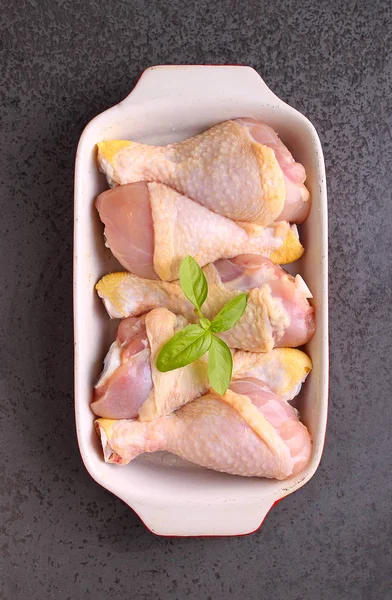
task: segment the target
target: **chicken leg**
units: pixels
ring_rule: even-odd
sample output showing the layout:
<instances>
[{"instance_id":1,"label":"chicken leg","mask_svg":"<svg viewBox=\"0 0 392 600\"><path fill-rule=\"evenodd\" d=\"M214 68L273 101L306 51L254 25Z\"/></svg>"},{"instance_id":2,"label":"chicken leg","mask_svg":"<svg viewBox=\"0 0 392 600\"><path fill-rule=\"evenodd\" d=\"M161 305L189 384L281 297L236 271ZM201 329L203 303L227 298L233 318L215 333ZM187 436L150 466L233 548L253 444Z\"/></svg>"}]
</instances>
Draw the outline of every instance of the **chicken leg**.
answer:
<instances>
[{"instance_id":1,"label":"chicken leg","mask_svg":"<svg viewBox=\"0 0 392 600\"><path fill-rule=\"evenodd\" d=\"M203 268L208 283L209 293L202 312L211 320L227 302L241 292L248 291L248 303L244 314L235 326L221 336L230 347L255 352L264 352L276 347L295 347L305 344L312 336L315 330L314 311L307 299L311 294L300 275L294 278L280 267L264 257L253 255L243 255L230 260L220 260ZM97 284L96 289L111 317L120 318L139 315L154 308L162 306L178 314L182 314L189 321L194 323L197 318L192 305L185 297L178 282L162 282L143 279L128 273L113 273L103 277Z\"/></svg>"},{"instance_id":2,"label":"chicken leg","mask_svg":"<svg viewBox=\"0 0 392 600\"><path fill-rule=\"evenodd\" d=\"M179 143L161 147L120 140L98 143L98 160L100 168L106 175L111 185L131 183L142 181L164 183L209 209L236 221L265 226L277 219L301 223L306 217L310 206L308 189L304 186L305 170L303 166L295 162L291 154L271 128L253 119L245 118L219 124L199 135Z\"/></svg>"},{"instance_id":3,"label":"chicken leg","mask_svg":"<svg viewBox=\"0 0 392 600\"><path fill-rule=\"evenodd\" d=\"M124 419L138 417L143 420L149 420L172 412L188 402L206 393L209 387L207 363L204 357L187 366L167 373L160 373L155 366L156 357L163 344L178 330L188 323L183 317L176 317L165 308L154 310L138 319L133 317L123 320L119 325L116 341L112 344L106 357L103 371L95 387L94 398L90 408L98 416L115 419ZM264 380L274 392L289 401L299 392L302 383L312 367L309 357L301 351L287 348L283 348L260 354L237 351L233 352L233 378L253 377Z\"/></svg>"},{"instance_id":4,"label":"chicken leg","mask_svg":"<svg viewBox=\"0 0 392 600\"><path fill-rule=\"evenodd\" d=\"M242 253L251 253L267 256L275 263L288 263L297 259L303 254L303 248L299 241L296 226L291 226L286 222L281 222L262 229L257 237L253 237L231 220L208 210L204 207L163 184L139 182L114 188L99 195L96 204L101 219L105 226L106 243L119 261L126 269L140 276L150 278L160 278L168 281L177 279L180 263L185 256L192 255L201 266L221 258L230 258Z\"/></svg>"},{"instance_id":5,"label":"chicken leg","mask_svg":"<svg viewBox=\"0 0 392 600\"><path fill-rule=\"evenodd\" d=\"M99 419L95 421L96 430L101 440L105 461L125 465L143 453L166 450L189 461L214 470L238 475L285 479L300 472L308 462L311 451L311 438L306 428L298 419L295 409L273 393L264 383L254 379L245 379L234 382L224 397L210 393L188 404L173 414L145 423L134 420L115 420Z\"/></svg>"}]
</instances>

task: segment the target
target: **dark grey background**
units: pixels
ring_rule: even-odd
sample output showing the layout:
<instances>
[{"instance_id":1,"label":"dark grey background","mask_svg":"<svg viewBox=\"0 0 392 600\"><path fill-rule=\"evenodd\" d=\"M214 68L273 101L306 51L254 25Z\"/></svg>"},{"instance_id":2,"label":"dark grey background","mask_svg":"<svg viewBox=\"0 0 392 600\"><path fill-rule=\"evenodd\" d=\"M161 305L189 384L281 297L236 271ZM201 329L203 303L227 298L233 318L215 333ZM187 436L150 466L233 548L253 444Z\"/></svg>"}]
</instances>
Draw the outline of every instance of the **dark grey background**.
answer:
<instances>
[{"instance_id":1,"label":"dark grey background","mask_svg":"<svg viewBox=\"0 0 392 600\"><path fill-rule=\"evenodd\" d=\"M1 101L1 358L0 363L1 427L1 598L6 600L87 599L197 599L384 600L392 597L391 365L392 101L392 6L390 1L225 1L186 1L15 0L2 3L0 44L2 48ZM331 378L329 429L322 464L310 483L275 507L257 534L233 539L159 539L147 531L130 509L93 482L82 465L75 438L73 410L72 273L73 170L76 145L82 129L92 117L125 97L145 67L168 63L210 63L247 64L255 67L279 96L307 115L318 129L324 148L328 175L330 228Z\"/></svg>"}]
</instances>

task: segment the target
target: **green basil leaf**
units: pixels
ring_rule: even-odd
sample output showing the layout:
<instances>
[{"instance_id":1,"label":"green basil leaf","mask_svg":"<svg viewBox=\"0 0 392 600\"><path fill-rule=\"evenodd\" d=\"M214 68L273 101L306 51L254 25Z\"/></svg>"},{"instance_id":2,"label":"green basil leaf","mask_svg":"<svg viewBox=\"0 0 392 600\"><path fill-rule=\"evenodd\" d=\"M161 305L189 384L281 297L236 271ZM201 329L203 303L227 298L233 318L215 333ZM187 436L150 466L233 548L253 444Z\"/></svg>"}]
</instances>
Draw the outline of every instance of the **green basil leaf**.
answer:
<instances>
[{"instance_id":1,"label":"green basil leaf","mask_svg":"<svg viewBox=\"0 0 392 600\"><path fill-rule=\"evenodd\" d=\"M193 324L186 327L174 335L162 348L157 358L156 365L159 371L164 372L170 371L188 365L199 358L208 351L212 340L212 334L208 331L204 330L200 325Z\"/></svg>"},{"instance_id":2,"label":"green basil leaf","mask_svg":"<svg viewBox=\"0 0 392 600\"><path fill-rule=\"evenodd\" d=\"M233 366L232 354L229 348L225 342L214 335L212 341L208 354L208 374L211 387L220 395L224 395L231 381Z\"/></svg>"},{"instance_id":3,"label":"green basil leaf","mask_svg":"<svg viewBox=\"0 0 392 600\"><path fill-rule=\"evenodd\" d=\"M179 271L180 284L184 294L193 305L200 311L203 304L206 299L208 291L208 285L204 273L198 264L191 256L187 256L181 263Z\"/></svg>"},{"instance_id":4,"label":"green basil leaf","mask_svg":"<svg viewBox=\"0 0 392 600\"><path fill-rule=\"evenodd\" d=\"M228 302L215 317L212 321L211 326L211 330L215 332L221 332L229 330L234 326L244 313L247 303L247 294L244 293L237 296Z\"/></svg>"},{"instance_id":5,"label":"green basil leaf","mask_svg":"<svg viewBox=\"0 0 392 600\"><path fill-rule=\"evenodd\" d=\"M200 317L200 324L203 329L207 330L209 329L211 324L210 320L204 317Z\"/></svg>"}]
</instances>

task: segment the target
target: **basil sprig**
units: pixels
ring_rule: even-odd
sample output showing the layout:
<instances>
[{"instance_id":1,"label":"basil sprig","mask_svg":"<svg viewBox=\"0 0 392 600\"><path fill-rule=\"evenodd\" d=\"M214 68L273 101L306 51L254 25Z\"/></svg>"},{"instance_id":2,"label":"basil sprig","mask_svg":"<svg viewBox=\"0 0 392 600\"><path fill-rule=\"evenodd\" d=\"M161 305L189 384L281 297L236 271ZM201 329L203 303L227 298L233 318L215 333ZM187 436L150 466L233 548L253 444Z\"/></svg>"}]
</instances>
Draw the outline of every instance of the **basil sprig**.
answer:
<instances>
[{"instance_id":1,"label":"basil sprig","mask_svg":"<svg viewBox=\"0 0 392 600\"><path fill-rule=\"evenodd\" d=\"M180 284L184 294L187 298L194 306L195 306L200 318L202 316L201 312L201 308L207 297L208 291L208 285L204 273L198 264L191 256L187 256L181 263L179 271Z\"/></svg>"},{"instance_id":2,"label":"basil sprig","mask_svg":"<svg viewBox=\"0 0 392 600\"><path fill-rule=\"evenodd\" d=\"M159 371L165 372L186 366L198 359L208 351L208 374L211 387L221 395L225 394L231 381L233 365L231 350L224 341L215 335L231 329L243 315L247 304L247 295L243 293L230 300L211 321L202 315L202 307L208 295L208 285L204 273L198 264L191 256L187 256L182 262L179 269L181 287L184 294L193 305L199 318L199 324L189 325L175 334L162 348L157 358L156 365Z\"/></svg>"},{"instance_id":3,"label":"basil sprig","mask_svg":"<svg viewBox=\"0 0 392 600\"><path fill-rule=\"evenodd\" d=\"M159 371L164 372L170 371L184 366L191 363L201 357L210 348L212 340L212 336L211 332L196 324L191 324L178 332L164 345L157 358L156 364Z\"/></svg>"},{"instance_id":4,"label":"basil sprig","mask_svg":"<svg viewBox=\"0 0 392 600\"><path fill-rule=\"evenodd\" d=\"M224 341L213 335L212 338L212 342L208 354L208 374L211 387L217 392L222 395L227 391L232 378L233 364L232 355L230 349Z\"/></svg>"}]
</instances>

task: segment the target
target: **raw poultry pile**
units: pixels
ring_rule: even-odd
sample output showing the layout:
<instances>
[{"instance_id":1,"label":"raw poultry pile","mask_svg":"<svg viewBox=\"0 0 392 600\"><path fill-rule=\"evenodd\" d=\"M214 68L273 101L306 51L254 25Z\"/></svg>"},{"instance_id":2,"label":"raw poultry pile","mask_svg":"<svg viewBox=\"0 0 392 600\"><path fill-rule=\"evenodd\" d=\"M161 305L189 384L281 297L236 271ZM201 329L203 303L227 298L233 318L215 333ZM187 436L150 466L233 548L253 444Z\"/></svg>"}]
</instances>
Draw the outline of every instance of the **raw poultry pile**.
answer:
<instances>
[{"instance_id":1,"label":"raw poultry pile","mask_svg":"<svg viewBox=\"0 0 392 600\"><path fill-rule=\"evenodd\" d=\"M98 196L95 204L105 228L106 244L127 272L106 274L95 286L111 318L122 319L105 360L103 371L95 387L91 409L99 417L95 422L107 463L126 464L143 453L166 450L201 466L231 474L284 479L300 472L310 459L311 438L290 401L297 395L312 365L308 355L296 348L307 343L315 331L314 310L308 302L312 295L301 277L289 275L280 265L298 260L304 251L295 225L304 221L310 210L309 192L305 186L305 168L294 159L272 128L248 118L224 122L189 140L161 147L121 140L98 143L98 164L112 187ZM225 394L214 392L206 354L179 368L164 372L157 367L157 357L170 339L201 317L178 282L181 262L191 255L203 270L202 276L208 286L208 295L204 301L202 321L209 323L225 305L241 294L246 294L246 309L234 325L227 330L219 329L216 336L232 350L232 380Z\"/></svg>"}]
</instances>

